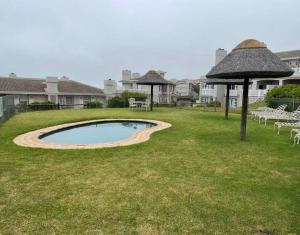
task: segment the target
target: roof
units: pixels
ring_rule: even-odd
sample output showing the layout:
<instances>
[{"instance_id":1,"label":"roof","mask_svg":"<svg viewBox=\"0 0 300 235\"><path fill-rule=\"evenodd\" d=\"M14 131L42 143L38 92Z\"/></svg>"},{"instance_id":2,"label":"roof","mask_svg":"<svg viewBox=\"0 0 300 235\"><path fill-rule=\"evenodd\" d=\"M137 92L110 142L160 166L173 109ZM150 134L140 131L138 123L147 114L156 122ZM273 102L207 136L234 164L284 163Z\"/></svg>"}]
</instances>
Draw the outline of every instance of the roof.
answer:
<instances>
[{"instance_id":1,"label":"roof","mask_svg":"<svg viewBox=\"0 0 300 235\"><path fill-rule=\"evenodd\" d=\"M241 49L258 48L266 48L266 45L262 42L258 41L254 39L249 39L244 41L243 41L236 46L233 50Z\"/></svg>"},{"instance_id":2,"label":"roof","mask_svg":"<svg viewBox=\"0 0 300 235\"><path fill-rule=\"evenodd\" d=\"M154 70L150 70L143 76L139 78L137 84L150 85L160 85L175 84L165 79L159 74L155 71Z\"/></svg>"},{"instance_id":3,"label":"roof","mask_svg":"<svg viewBox=\"0 0 300 235\"><path fill-rule=\"evenodd\" d=\"M231 52L222 60L216 65L212 68L206 76L209 78L237 79L250 78L269 78L284 77L291 76L294 72L285 62L281 61L279 57L272 53L269 49L265 47L265 44L254 39L250 39L242 42Z\"/></svg>"},{"instance_id":4,"label":"roof","mask_svg":"<svg viewBox=\"0 0 300 235\"><path fill-rule=\"evenodd\" d=\"M279 52L275 53L279 58L284 60L285 59L300 58L300 50L290 50L292 51L287 51Z\"/></svg>"},{"instance_id":5,"label":"roof","mask_svg":"<svg viewBox=\"0 0 300 235\"><path fill-rule=\"evenodd\" d=\"M0 78L0 92L11 92L38 93L45 93L46 83L46 79L19 78L1 77ZM104 95L103 91L101 89L71 80L58 80L58 89L59 93L68 93L73 94L71 93L81 94L79 93L86 94L99 94Z\"/></svg>"}]
</instances>

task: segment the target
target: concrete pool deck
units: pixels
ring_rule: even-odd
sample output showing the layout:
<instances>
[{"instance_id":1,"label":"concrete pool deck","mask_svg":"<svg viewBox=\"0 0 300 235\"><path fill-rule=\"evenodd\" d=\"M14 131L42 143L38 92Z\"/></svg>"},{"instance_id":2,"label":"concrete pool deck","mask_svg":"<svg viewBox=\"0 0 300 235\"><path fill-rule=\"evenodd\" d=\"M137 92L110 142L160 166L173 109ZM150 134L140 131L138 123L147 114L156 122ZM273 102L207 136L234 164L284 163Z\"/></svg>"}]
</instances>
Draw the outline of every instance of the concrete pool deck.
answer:
<instances>
[{"instance_id":1,"label":"concrete pool deck","mask_svg":"<svg viewBox=\"0 0 300 235\"><path fill-rule=\"evenodd\" d=\"M168 128L172 126L170 123L155 120L137 119L99 119L97 120L93 120L78 122L68 123L49 127L33 131L17 136L13 141L17 145L25 147L37 148L52 149L93 149L115 147L126 146L141 143L149 140L152 133ZM45 134L57 131L61 129L74 127L86 124L90 124L102 122L108 122L111 121L131 121L148 122L156 125L150 128L146 128L141 130L134 133L127 139L108 143L90 144L65 144L51 143L43 141L40 137Z\"/></svg>"}]
</instances>

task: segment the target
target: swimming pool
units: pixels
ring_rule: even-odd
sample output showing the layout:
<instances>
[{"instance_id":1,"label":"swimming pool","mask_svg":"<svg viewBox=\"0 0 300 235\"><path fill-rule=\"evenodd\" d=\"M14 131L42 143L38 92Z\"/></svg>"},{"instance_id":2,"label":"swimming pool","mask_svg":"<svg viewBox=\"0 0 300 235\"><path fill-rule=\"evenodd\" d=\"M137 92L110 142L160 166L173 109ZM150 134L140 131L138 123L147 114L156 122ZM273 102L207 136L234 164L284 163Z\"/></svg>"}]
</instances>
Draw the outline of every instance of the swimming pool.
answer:
<instances>
[{"instance_id":1,"label":"swimming pool","mask_svg":"<svg viewBox=\"0 0 300 235\"><path fill-rule=\"evenodd\" d=\"M19 146L35 148L56 149L88 149L105 148L125 146L141 143L149 140L152 133L171 127L172 125L166 122L156 120L136 119L100 119L98 120L92 120L69 123L48 127L22 134L14 138L13 142Z\"/></svg>"},{"instance_id":2,"label":"swimming pool","mask_svg":"<svg viewBox=\"0 0 300 235\"><path fill-rule=\"evenodd\" d=\"M147 128L151 128L157 124L147 122L133 121L109 121L105 122L94 123L76 126L63 129L48 133L41 136L40 135L40 139L46 142L52 143L67 144L89 144L106 143L124 140L129 138L132 134L138 131Z\"/></svg>"}]
</instances>

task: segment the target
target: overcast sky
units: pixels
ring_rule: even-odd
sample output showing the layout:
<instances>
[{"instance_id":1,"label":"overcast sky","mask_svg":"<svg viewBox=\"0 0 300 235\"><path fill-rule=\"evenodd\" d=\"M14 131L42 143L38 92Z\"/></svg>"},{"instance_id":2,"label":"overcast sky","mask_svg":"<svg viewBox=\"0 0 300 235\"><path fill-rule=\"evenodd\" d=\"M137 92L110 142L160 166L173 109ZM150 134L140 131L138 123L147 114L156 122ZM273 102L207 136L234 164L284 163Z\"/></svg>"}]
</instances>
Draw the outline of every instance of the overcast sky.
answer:
<instances>
[{"instance_id":1,"label":"overcast sky","mask_svg":"<svg viewBox=\"0 0 300 235\"><path fill-rule=\"evenodd\" d=\"M160 69L167 72L166 79L198 78L201 74L206 74L214 62L214 53L217 48L224 48L230 50L243 39L254 38L265 42L272 51L279 51L300 49L300 0L124 0L0 0L0 75L6 75L14 71L18 76L31 77L60 76L65 75L73 79L97 86L102 88L104 79L110 78L121 80L121 69L129 69L143 74L150 69Z\"/></svg>"}]
</instances>

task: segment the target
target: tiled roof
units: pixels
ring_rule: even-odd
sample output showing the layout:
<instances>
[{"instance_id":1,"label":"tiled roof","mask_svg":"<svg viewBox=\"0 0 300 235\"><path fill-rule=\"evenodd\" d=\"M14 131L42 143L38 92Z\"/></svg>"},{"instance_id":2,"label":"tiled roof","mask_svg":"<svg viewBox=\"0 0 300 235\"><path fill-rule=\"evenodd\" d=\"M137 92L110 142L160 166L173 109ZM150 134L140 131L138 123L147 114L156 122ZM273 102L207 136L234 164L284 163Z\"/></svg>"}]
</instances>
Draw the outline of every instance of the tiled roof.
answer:
<instances>
[{"instance_id":1,"label":"tiled roof","mask_svg":"<svg viewBox=\"0 0 300 235\"><path fill-rule=\"evenodd\" d=\"M0 78L0 91L3 92L22 92L26 93L28 92L41 93L45 93L46 84L46 80L44 79L17 78L1 77ZM95 87L84 84L71 80L59 80L58 83L58 91L61 93L68 93L97 94L97 93L102 95L104 94L102 90Z\"/></svg>"},{"instance_id":2,"label":"tiled roof","mask_svg":"<svg viewBox=\"0 0 300 235\"><path fill-rule=\"evenodd\" d=\"M293 58L300 58L300 50L294 50L290 51L287 51L275 53L278 57L282 59Z\"/></svg>"}]
</instances>

